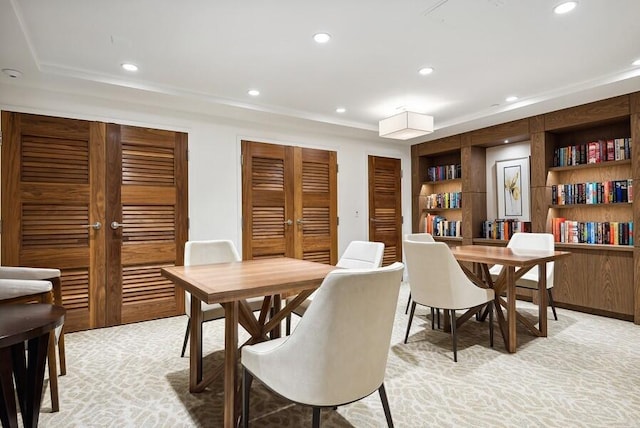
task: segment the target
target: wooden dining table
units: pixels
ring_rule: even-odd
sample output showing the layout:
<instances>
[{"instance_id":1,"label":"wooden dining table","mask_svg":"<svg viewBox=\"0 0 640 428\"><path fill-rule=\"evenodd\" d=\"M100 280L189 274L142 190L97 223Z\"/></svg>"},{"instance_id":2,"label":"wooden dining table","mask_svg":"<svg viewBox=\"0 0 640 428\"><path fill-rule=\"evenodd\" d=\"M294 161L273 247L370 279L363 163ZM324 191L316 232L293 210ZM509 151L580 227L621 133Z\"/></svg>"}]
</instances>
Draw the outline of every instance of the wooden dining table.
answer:
<instances>
[{"instance_id":1,"label":"wooden dining table","mask_svg":"<svg viewBox=\"0 0 640 428\"><path fill-rule=\"evenodd\" d=\"M320 285L327 274L336 268L335 266L292 258L272 258L208 265L164 267L161 274L191 293L190 356L190 374L189 387L191 392L202 392L220 373L220 369L203 376L201 352L202 346L201 327L202 318L201 301L209 304L220 303L225 310L224 377L224 427L233 427L237 425L239 415L237 403L238 393L238 381L237 364L239 356L238 345L238 324L242 325L251 336L246 344L257 343L268 339L271 332L275 337L279 336L281 321L288 315ZM246 299L264 296L263 304L258 317L253 313ZM298 295L289 301L281 308L281 296L283 295Z\"/></svg>"},{"instance_id":2,"label":"wooden dining table","mask_svg":"<svg viewBox=\"0 0 640 428\"><path fill-rule=\"evenodd\" d=\"M532 334L542 337L547 337L547 309L546 264L571 254L565 251L517 249L502 247L479 245L463 245L450 248L454 256L459 262L471 262L479 266L478 270L469 269L462 263L462 268L473 281L480 285L485 284L495 290L495 305L499 327L507 350L512 353L516 352L517 347L516 320L520 321ZM538 272L538 322L537 326L516 310L516 281L528 271L537 266ZM490 265L500 264L504 267L494 283L489 272ZM502 310L503 306L506 310L506 320ZM506 302L502 296L506 290Z\"/></svg>"}]
</instances>

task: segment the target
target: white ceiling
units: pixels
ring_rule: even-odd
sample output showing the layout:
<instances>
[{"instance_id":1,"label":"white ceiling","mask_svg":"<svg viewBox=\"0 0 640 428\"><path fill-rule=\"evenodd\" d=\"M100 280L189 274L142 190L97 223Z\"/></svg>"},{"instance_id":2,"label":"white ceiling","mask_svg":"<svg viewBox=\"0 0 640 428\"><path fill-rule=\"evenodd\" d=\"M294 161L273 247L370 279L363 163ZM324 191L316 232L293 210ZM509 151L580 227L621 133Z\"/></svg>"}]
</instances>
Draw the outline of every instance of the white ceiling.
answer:
<instances>
[{"instance_id":1,"label":"white ceiling","mask_svg":"<svg viewBox=\"0 0 640 428\"><path fill-rule=\"evenodd\" d=\"M375 139L378 121L397 112L398 106L435 116L436 133L407 142L413 143L634 91L640 90L640 68L630 64L640 57L640 0L581 0L573 12L560 16L551 11L561 0L215 0L0 0L0 67L22 70L22 79L0 76L3 83L81 92L104 97L114 97L181 110L248 118L252 115L275 114L283 120L302 119L340 126L346 132L354 127ZM317 45L311 37L318 32L329 32L333 37L327 45ZM122 62L133 62L141 68L136 74L127 73L120 68ZM436 71L427 77L416 73L423 66L432 66ZM259 98L246 95L249 88L261 90ZM520 98L512 104L504 101L510 94ZM346 107L346 114L335 113L337 106Z\"/></svg>"}]
</instances>

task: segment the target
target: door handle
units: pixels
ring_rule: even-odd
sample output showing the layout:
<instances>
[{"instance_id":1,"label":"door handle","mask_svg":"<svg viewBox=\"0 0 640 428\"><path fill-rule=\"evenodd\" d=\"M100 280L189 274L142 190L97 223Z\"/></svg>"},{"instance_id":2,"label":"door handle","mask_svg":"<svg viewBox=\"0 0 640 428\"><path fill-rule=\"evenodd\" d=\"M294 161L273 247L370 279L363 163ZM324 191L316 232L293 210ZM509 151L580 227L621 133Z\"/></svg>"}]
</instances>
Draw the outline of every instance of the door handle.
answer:
<instances>
[{"instance_id":1,"label":"door handle","mask_svg":"<svg viewBox=\"0 0 640 428\"><path fill-rule=\"evenodd\" d=\"M293 223L294 222L290 219L287 220L283 223L288 226L291 226Z\"/></svg>"},{"instance_id":2,"label":"door handle","mask_svg":"<svg viewBox=\"0 0 640 428\"><path fill-rule=\"evenodd\" d=\"M115 230L119 228L120 227L124 227L124 224L118 223L117 221L113 221L110 225L113 230Z\"/></svg>"},{"instance_id":3,"label":"door handle","mask_svg":"<svg viewBox=\"0 0 640 428\"><path fill-rule=\"evenodd\" d=\"M297 224L300 225L304 223L304 220L300 218L299 217L296 221Z\"/></svg>"},{"instance_id":4,"label":"door handle","mask_svg":"<svg viewBox=\"0 0 640 428\"><path fill-rule=\"evenodd\" d=\"M373 222L374 223L378 221L378 220L374 218L370 218L370 222Z\"/></svg>"},{"instance_id":5,"label":"door handle","mask_svg":"<svg viewBox=\"0 0 640 428\"><path fill-rule=\"evenodd\" d=\"M97 230L101 229L102 225L100 222L97 222L94 224L85 225L84 227L91 228L95 229L93 230Z\"/></svg>"}]
</instances>

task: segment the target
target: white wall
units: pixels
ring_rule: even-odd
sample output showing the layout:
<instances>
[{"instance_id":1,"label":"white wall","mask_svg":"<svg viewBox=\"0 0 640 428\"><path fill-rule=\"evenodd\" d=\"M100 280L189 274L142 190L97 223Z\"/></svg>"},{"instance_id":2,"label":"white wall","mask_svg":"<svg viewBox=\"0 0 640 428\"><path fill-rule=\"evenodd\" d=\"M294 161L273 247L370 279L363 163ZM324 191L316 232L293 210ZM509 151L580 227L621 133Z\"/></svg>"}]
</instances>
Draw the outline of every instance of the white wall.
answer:
<instances>
[{"instance_id":1,"label":"white wall","mask_svg":"<svg viewBox=\"0 0 640 428\"><path fill-rule=\"evenodd\" d=\"M139 104L126 100L92 97L79 93L59 92L0 83L0 109L5 110L125 124L187 132L189 147L189 195L190 239L231 239L241 249L241 183L240 140L248 140L316 148L336 151L339 165L338 186L338 214L340 218L338 247L340 255L351 240L368 239L368 216L367 155L400 158L404 172L402 183L402 207L405 220L403 234L411 231L410 146L392 141L388 143L379 142L375 134L370 138L343 136L327 127L301 124L290 126L283 120L249 122L245 120L173 110L163 107Z\"/></svg>"},{"instance_id":2,"label":"white wall","mask_svg":"<svg viewBox=\"0 0 640 428\"><path fill-rule=\"evenodd\" d=\"M486 149L486 164L487 214L487 219L490 220L498 218L497 214L496 177L496 169L495 162L501 160L506 160L530 156L530 141L506 144L494 147Z\"/></svg>"}]
</instances>

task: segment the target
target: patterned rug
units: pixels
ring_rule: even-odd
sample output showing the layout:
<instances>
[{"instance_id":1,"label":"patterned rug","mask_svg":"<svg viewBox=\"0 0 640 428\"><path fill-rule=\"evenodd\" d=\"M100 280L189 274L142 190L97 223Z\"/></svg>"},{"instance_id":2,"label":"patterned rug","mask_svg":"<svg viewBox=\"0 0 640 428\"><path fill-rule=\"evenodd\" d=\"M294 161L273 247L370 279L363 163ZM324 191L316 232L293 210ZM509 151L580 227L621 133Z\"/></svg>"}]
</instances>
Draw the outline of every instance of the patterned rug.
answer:
<instances>
[{"instance_id":1,"label":"patterned rug","mask_svg":"<svg viewBox=\"0 0 640 428\"><path fill-rule=\"evenodd\" d=\"M640 327L632 323L559 309L559 321L549 320L549 338L535 338L522 329L518 330L518 353L507 354L500 335L496 333L495 347L490 349L487 324L470 320L459 329L458 363L453 363L450 336L440 331L431 330L426 308L417 308L408 344L402 344L408 317L404 313L409 287L402 284L386 374L385 384L395 427L640 427ZM50 413L49 391L45 391L40 418L40 427L222 427L222 378L201 394L188 393L188 359L179 356L187 318L183 316L66 335L68 375L59 378L60 412ZM305 427L311 425L311 409L290 403L276 396L255 381L252 388L250 427ZM321 413L322 427L386 427L379 395L375 393L364 400ZM215 321L204 324L205 369L222 363L223 322ZM526 316L536 320L537 308L528 302L518 302L518 309Z\"/></svg>"}]
</instances>

